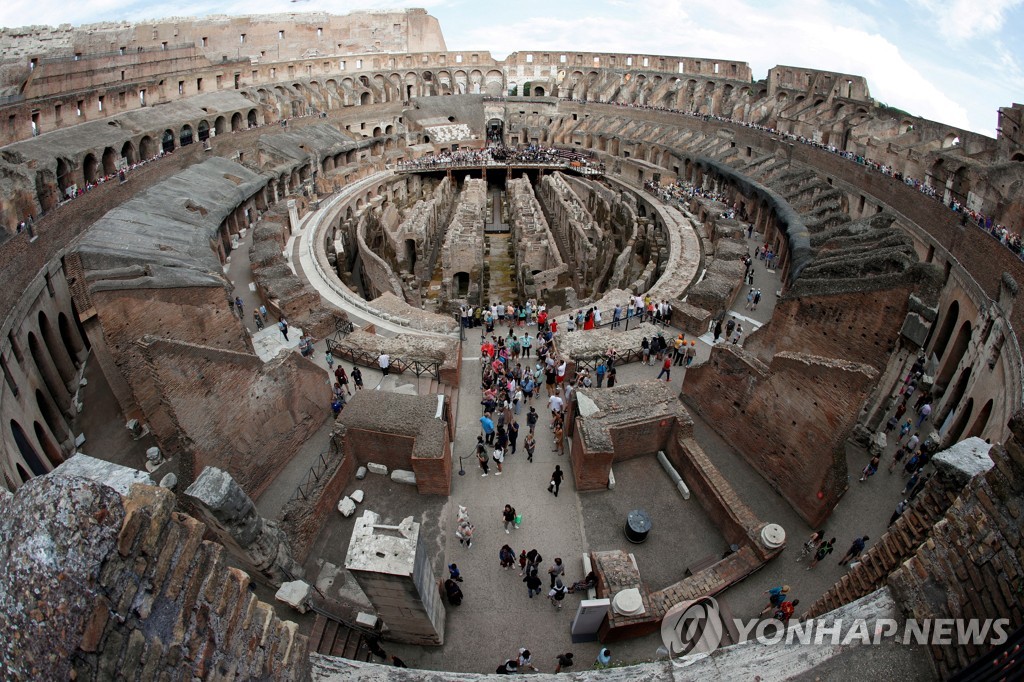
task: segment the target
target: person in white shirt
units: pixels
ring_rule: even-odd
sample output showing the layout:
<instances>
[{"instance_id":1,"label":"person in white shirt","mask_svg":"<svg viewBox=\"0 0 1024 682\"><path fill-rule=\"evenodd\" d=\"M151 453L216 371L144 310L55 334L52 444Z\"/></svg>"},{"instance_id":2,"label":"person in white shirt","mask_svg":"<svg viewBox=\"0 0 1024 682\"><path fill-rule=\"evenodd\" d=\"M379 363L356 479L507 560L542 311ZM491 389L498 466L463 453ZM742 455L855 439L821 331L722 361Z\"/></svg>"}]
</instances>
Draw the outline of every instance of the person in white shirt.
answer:
<instances>
[{"instance_id":1,"label":"person in white shirt","mask_svg":"<svg viewBox=\"0 0 1024 682\"><path fill-rule=\"evenodd\" d=\"M384 376L388 376L390 363L390 358L388 354L383 351L379 356L377 360L378 364L382 371Z\"/></svg>"}]
</instances>

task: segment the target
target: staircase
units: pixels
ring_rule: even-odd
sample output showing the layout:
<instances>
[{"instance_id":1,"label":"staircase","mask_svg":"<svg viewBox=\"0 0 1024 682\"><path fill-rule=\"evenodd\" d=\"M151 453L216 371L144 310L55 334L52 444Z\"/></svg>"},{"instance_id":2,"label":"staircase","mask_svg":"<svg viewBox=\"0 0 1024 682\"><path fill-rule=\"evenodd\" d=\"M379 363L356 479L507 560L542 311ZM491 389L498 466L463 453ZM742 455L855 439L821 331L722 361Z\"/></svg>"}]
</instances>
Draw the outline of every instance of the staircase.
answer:
<instances>
[{"instance_id":1,"label":"staircase","mask_svg":"<svg viewBox=\"0 0 1024 682\"><path fill-rule=\"evenodd\" d=\"M425 374L417 379L418 395L434 395L441 394L445 395L449 410L451 414L453 438L457 427L457 414L459 398L459 390L457 386L452 386L446 383L440 382L429 374Z\"/></svg>"},{"instance_id":2,"label":"staircase","mask_svg":"<svg viewBox=\"0 0 1024 682\"><path fill-rule=\"evenodd\" d=\"M345 658L352 660L368 662L379 662L371 653L362 633L339 622L318 614L309 638L309 652Z\"/></svg>"}]
</instances>

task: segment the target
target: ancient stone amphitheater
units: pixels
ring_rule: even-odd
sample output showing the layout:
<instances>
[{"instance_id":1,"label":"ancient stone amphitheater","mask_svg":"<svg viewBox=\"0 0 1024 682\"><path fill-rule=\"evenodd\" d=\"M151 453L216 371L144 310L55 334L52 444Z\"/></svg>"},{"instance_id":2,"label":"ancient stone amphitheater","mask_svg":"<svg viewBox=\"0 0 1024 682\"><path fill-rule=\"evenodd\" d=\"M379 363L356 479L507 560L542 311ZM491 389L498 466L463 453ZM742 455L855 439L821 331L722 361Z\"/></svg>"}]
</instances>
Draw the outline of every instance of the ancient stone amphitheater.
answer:
<instances>
[{"instance_id":1,"label":"ancient stone amphitheater","mask_svg":"<svg viewBox=\"0 0 1024 682\"><path fill-rule=\"evenodd\" d=\"M1024 220L1024 105L1001 108L996 140L877 104L861 76L779 65L758 81L746 63L723 59L565 51L517 52L500 61L485 51L447 51L438 21L422 10L402 11L166 19L142 24L6 28L0 32L0 265L2 276L0 491L0 667L10 679L455 679L478 679L503 656L486 645L502 626L481 626L480 653L425 655L424 671L380 666L367 641L439 644L445 640L444 609L422 566L389 597L362 585L376 612L370 623L316 579L300 613L272 603L274 591L331 558L320 535L360 466L379 462L406 471L437 514L421 514L424 535L452 536L455 463L475 443L477 413L455 413L479 382L461 368L479 354L459 309L499 302L543 301L554 312L596 308L607 316L632 293L671 304L670 326L702 346L680 392L637 383L570 409L568 472L577 491L613 488L612 462L663 451L732 549L657 592L642 586L644 618L608 611L601 642L650 636L678 606L721 593L761 569L792 561L808 531L831 522L867 449L891 454L896 431L879 438L908 388L932 406L927 420L908 412L934 456L923 491L836 583L804 598L802 617L1004 619L1008 639L924 645L920 679L1019 676L1024 562L1020 528L1024 480L1021 309L1016 309ZM579 679L775 678L885 670L886 647L830 647L806 652L732 645L689 668L638 656L612 671L575 667ZM715 431L802 525L789 528L789 553L754 511L768 513L703 451L686 408ZM743 258L767 247L776 258L765 288L775 308L740 345L714 344L710 331L747 297ZM371 376L383 351L419 397L366 391L334 423L323 351ZM637 331L600 330L557 337L563 354L580 369ZM617 596L611 560L595 550L599 598ZM418 608L432 634L398 636ZM307 445L324 432L333 444L311 465ZM318 340L313 358L294 351L300 332ZM297 330L285 344L274 323L283 317ZM266 307L269 329L247 314Z\"/></svg>"}]
</instances>

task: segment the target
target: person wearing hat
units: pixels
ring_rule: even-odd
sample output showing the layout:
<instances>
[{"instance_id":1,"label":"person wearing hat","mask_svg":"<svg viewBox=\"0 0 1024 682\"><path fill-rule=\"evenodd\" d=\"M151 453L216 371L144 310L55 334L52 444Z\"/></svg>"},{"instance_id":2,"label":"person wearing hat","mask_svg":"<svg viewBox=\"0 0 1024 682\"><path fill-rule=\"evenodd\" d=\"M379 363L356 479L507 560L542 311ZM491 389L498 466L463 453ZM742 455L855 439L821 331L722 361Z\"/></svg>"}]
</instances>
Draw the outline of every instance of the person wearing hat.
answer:
<instances>
[{"instance_id":1,"label":"person wearing hat","mask_svg":"<svg viewBox=\"0 0 1024 682\"><path fill-rule=\"evenodd\" d=\"M690 366L696 355L695 341L690 341L688 346L685 351L686 358L685 363L687 367Z\"/></svg>"},{"instance_id":2,"label":"person wearing hat","mask_svg":"<svg viewBox=\"0 0 1024 682\"><path fill-rule=\"evenodd\" d=\"M674 365L679 366L683 365L685 358L685 351L687 343L684 339L684 334L680 333L673 343L674 349Z\"/></svg>"},{"instance_id":3,"label":"person wearing hat","mask_svg":"<svg viewBox=\"0 0 1024 682\"><path fill-rule=\"evenodd\" d=\"M769 604L762 610L761 615L762 617L771 612L779 606L785 600L790 588L788 585L776 586L763 592L769 596Z\"/></svg>"}]
</instances>

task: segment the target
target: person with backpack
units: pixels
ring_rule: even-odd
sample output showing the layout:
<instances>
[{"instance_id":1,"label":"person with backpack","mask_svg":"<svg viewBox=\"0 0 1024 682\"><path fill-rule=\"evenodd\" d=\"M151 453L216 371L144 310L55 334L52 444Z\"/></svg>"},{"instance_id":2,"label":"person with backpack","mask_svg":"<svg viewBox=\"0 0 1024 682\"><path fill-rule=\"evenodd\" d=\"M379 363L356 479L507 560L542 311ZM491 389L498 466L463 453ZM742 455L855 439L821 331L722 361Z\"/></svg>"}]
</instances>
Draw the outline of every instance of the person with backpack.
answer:
<instances>
[{"instance_id":1,"label":"person with backpack","mask_svg":"<svg viewBox=\"0 0 1024 682\"><path fill-rule=\"evenodd\" d=\"M535 594L539 596L542 590L542 582L538 575L534 572L527 572L523 580L528 589L528 597L532 598Z\"/></svg>"},{"instance_id":2,"label":"person with backpack","mask_svg":"<svg viewBox=\"0 0 1024 682\"><path fill-rule=\"evenodd\" d=\"M499 551L499 560L502 567L506 570L514 566L516 557L513 549L508 544L503 545Z\"/></svg>"},{"instance_id":3,"label":"person with backpack","mask_svg":"<svg viewBox=\"0 0 1024 682\"><path fill-rule=\"evenodd\" d=\"M799 599L795 599L792 601L784 601L779 604L773 615L774 619L781 621L785 625L790 619L794 613L796 607L799 603Z\"/></svg>"},{"instance_id":4,"label":"person with backpack","mask_svg":"<svg viewBox=\"0 0 1024 682\"><path fill-rule=\"evenodd\" d=\"M828 556L833 550L836 540L835 536L829 540L824 542L819 545L814 557L806 570L810 570L816 566L818 562L819 562Z\"/></svg>"},{"instance_id":5,"label":"person with backpack","mask_svg":"<svg viewBox=\"0 0 1024 682\"><path fill-rule=\"evenodd\" d=\"M763 592L769 596L769 604L760 612L762 617L775 609L785 600L790 588L788 585L776 586Z\"/></svg>"},{"instance_id":6,"label":"person with backpack","mask_svg":"<svg viewBox=\"0 0 1024 682\"><path fill-rule=\"evenodd\" d=\"M506 504L502 512L502 519L505 530L507 534L510 534L510 526L514 526L516 528L520 528L516 522L517 515L515 508L508 504Z\"/></svg>"},{"instance_id":7,"label":"person with backpack","mask_svg":"<svg viewBox=\"0 0 1024 682\"><path fill-rule=\"evenodd\" d=\"M567 591L567 589L559 577L557 579L548 594L551 604L560 610Z\"/></svg>"}]
</instances>

